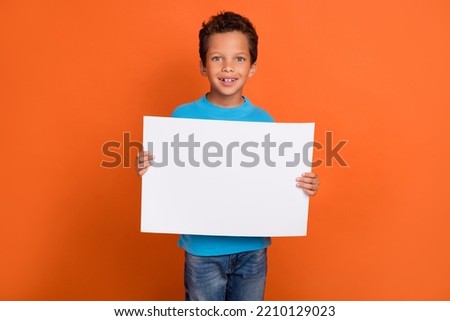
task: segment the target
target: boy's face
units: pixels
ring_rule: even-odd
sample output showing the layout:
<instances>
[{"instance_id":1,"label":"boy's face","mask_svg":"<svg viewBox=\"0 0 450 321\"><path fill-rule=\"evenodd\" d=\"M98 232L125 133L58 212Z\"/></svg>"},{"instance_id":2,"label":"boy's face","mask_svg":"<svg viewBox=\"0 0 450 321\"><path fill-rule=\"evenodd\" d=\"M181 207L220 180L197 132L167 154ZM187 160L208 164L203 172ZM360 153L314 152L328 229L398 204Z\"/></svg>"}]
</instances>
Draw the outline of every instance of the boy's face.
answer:
<instances>
[{"instance_id":1,"label":"boy's face","mask_svg":"<svg viewBox=\"0 0 450 321\"><path fill-rule=\"evenodd\" d=\"M209 46L206 57L206 65L201 64L201 73L208 78L210 85L210 91L208 94L208 100L217 105L225 107L232 107L242 104L242 92L247 79L252 77L256 71L256 64L251 63L248 41L246 36L242 32L236 31L231 32L218 33L209 37Z\"/></svg>"}]
</instances>

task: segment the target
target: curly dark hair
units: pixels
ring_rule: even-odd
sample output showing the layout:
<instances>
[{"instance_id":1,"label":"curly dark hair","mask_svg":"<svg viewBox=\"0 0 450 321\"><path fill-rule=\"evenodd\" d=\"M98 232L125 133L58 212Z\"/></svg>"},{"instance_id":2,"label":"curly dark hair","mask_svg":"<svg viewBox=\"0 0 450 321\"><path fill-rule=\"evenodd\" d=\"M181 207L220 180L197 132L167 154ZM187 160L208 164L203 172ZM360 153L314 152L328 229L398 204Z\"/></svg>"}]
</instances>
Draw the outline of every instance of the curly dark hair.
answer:
<instances>
[{"instance_id":1,"label":"curly dark hair","mask_svg":"<svg viewBox=\"0 0 450 321\"><path fill-rule=\"evenodd\" d=\"M201 30L199 32L199 52L202 63L204 66L206 63L206 57L209 44L208 43L209 37L217 33L222 33L235 31L239 31L246 35L249 45L250 58L252 64L256 62L258 53L257 47L258 45L258 36L254 27L248 18L242 16L233 12L225 11L211 17L208 22L203 22Z\"/></svg>"}]
</instances>

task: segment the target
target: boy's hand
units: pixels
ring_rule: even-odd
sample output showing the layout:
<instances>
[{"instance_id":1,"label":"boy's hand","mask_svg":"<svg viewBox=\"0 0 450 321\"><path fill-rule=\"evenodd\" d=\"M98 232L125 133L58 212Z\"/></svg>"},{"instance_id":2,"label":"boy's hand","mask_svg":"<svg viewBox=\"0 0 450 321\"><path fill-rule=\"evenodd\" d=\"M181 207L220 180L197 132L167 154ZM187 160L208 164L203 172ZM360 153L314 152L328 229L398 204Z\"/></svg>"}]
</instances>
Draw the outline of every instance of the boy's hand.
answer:
<instances>
[{"instance_id":1,"label":"boy's hand","mask_svg":"<svg viewBox=\"0 0 450 321\"><path fill-rule=\"evenodd\" d=\"M309 172L311 173L303 173L301 177L297 177L296 179L297 183L296 186L303 189L305 193L309 195L310 196L314 196L317 192L319 188L320 183L318 175L315 173Z\"/></svg>"},{"instance_id":2,"label":"boy's hand","mask_svg":"<svg viewBox=\"0 0 450 321\"><path fill-rule=\"evenodd\" d=\"M137 173L139 176L143 176L147 171L151 165L151 162L154 158L154 156L150 154L146 151L140 151L136 158L136 164L135 169Z\"/></svg>"}]
</instances>

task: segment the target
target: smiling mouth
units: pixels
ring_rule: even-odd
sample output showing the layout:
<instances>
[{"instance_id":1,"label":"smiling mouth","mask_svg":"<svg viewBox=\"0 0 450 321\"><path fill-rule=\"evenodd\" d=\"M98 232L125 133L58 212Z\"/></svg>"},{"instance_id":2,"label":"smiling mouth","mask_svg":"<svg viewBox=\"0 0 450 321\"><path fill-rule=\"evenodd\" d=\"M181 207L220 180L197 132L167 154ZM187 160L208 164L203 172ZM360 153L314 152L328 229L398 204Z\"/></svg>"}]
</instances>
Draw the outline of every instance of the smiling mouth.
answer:
<instances>
[{"instance_id":1,"label":"smiling mouth","mask_svg":"<svg viewBox=\"0 0 450 321\"><path fill-rule=\"evenodd\" d=\"M236 81L238 79L234 78L219 78L220 81L227 83L232 83Z\"/></svg>"}]
</instances>

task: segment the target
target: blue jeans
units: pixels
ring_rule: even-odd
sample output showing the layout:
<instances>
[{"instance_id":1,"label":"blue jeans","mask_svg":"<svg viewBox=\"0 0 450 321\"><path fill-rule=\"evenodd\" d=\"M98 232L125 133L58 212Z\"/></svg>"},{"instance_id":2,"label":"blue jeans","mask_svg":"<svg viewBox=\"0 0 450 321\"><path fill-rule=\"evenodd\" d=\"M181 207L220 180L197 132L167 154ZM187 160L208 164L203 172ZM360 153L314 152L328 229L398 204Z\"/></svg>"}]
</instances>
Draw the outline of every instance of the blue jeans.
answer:
<instances>
[{"instance_id":1,"label":"blue jeans","mask_svg":"<svg viewBox=\"0 0 450 321\"><path fill-rule=\"evenodd\" d=\"M195 256L185 252L185 273L184 277L186 296L186 300L191 301L236 301L240 300L247 301L258 301L263 300L267 269L267 249L220 256Z\"/></svg>"}]
</instances>

